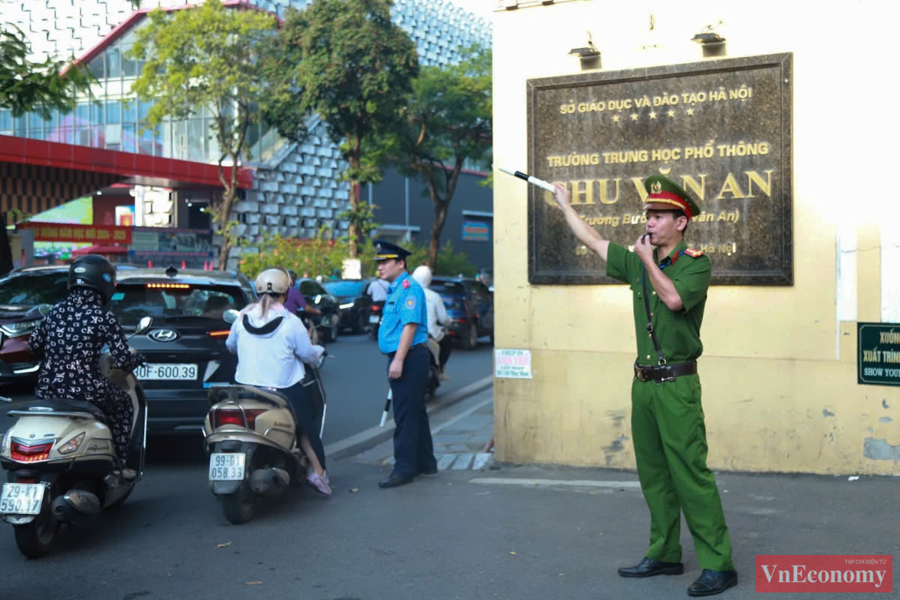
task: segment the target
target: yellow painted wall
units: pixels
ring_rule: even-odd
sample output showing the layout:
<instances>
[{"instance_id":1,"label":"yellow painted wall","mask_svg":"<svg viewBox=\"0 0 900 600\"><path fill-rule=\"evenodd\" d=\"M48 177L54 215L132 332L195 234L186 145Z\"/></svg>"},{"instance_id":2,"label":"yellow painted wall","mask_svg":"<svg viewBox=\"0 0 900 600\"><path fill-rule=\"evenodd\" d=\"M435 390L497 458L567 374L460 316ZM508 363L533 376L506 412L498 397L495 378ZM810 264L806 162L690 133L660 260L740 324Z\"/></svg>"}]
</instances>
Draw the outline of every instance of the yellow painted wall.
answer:
<instances>
[{"instance_id":1,"label":"yellow painted wall","mask_svg":"<svg viewBox=\"0 0 900 600\"><path fill-rule=\"evenodd\" d=\"M520 0L521 9L494 12L494 165L525 170L527 163L526 80L582 72L578 59L567 54L571 48L586 45L588 29L602 55L603 71L702 61L700 47L690 39L710 23L726 39L729 58L787 52L794 54L794 285L789 287L711 287L702 332L705 350L699 361L712 468L745 471L900 474L900 462L865 457L866 442L900 456L900 388L857 385L855 322L838 322L836 232L839 223L849 223L858 232L858 320L881 322L880 227L900 227L893 206L900 204L889 181L895 176L892 145L897 130L890 72L883 70L895 55L890 28L899 21L896 3L842 1L829 3L826 11L807 3L764 0L755 2L570 0L548 5ZM623 286L532 286L528 283L526 183L495 172L495 276L496 348L531 349L533 380L494 379L496 456L501 461L634 468L629 420L631 371L635 348L630 292Z\"/></svg>"}]
</instances>

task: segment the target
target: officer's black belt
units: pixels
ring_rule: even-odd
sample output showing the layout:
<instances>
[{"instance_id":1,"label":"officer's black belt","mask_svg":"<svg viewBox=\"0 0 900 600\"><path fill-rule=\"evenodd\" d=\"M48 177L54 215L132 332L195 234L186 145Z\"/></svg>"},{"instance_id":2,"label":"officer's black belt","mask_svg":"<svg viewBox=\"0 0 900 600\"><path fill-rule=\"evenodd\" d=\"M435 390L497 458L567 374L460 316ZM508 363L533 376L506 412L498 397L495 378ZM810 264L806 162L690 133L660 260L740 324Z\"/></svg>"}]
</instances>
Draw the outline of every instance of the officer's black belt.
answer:
<instances>
[{"instance_id":1,"label":"officer's black belt","mask_svg":"<svg viewBox=\"0 0 900 600\"><path fill-rule=\"evenodd\" d=\"M697 362L667 364L663 365L641 365L635 362L634 367L635 378L643 382L651 381L656 382L662 382L673 381L676 377L695 374L697 373Z\"/></svg>"},{"instance_id":2,"label":"officer's black belt","mask_svg":"<svg viewBox=\"0 0 900 600\"><path fill-rule=\"evenodd\" d=\"M420 343L411 346L407 354L414 349L421 347L426 347L426 343ZM389 358L393 358L396 354L397 351L393 351L386 354Z\"/></svg>"}]
</instances>

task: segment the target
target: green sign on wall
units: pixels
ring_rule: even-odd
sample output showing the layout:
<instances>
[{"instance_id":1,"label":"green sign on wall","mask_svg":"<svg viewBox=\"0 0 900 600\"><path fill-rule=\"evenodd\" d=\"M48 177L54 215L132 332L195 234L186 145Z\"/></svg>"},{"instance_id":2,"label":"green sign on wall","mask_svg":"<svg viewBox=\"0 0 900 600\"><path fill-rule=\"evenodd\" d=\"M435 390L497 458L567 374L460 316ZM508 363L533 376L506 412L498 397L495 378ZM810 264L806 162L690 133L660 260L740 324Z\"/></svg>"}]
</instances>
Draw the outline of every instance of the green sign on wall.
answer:
<instances>
[{"instance_id":1,"label":"green sign on wall","mask_svg":"<svg viewBox=\"0 0 900 600\"><path fill-rule=\"evenodd\" d=\"M870 323L858 323L858 383L872 385L887 385L900 386L900 324Z\"/></svg>"}]
</instances>

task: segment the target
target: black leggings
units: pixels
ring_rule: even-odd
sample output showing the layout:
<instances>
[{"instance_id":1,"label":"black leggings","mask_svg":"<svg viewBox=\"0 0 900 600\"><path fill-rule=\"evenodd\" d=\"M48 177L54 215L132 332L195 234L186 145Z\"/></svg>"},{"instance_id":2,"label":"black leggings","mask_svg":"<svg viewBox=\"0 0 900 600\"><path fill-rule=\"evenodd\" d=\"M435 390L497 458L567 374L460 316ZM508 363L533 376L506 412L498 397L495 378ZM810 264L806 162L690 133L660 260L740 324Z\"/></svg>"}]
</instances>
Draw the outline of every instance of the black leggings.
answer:
<instances>
[{"instance_id":1,"label":"black leggings","mask_svg":"<svg viewBox=\"0 0 900 600\"><path fill-rule=\"evenodd\" d=\"M324 471L326 467L324 448L319 433L319 421L316 417L315 408L309 398L301 381L289 388L284 388L279 391L288 398L297 423L297 440L299 445L300 436L305 433L308 437L315 453Z\"/></svg>"},{"instance_id":2,"label":"black leggings","mask_svg":"<svg viewBox=\"0 0 900 600\"><path fill-rule=\"evenodd\" d=\"M453 341L449 335L445 335L439 343L440 349L440 367L442 371L443 371L451 353Z\"/></svg>"}]
</instances>

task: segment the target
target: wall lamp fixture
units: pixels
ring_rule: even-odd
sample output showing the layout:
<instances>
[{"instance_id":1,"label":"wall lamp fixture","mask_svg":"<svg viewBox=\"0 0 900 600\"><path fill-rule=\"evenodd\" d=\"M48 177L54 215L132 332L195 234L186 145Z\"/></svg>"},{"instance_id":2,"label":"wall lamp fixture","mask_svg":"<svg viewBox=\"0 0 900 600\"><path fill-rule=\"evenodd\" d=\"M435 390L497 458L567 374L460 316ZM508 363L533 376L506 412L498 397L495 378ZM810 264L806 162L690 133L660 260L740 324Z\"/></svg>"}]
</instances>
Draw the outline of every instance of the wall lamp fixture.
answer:
<instances>
[{"instance_id":1,"label":"wall lamp fixture","mask_svg":"<svg viewBox=\"0 0 900 600\"><path fill-rule=\"evenodd\" d=\"M703 57L718 57L726 55L726 39L712 31L711 26L708 26L705 31L697 34L691 40L701 45Z\"/></svg>"}]
</instances>

